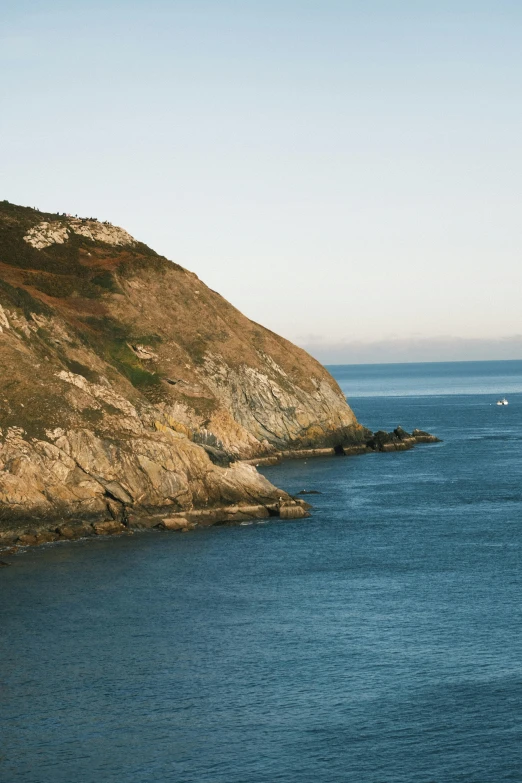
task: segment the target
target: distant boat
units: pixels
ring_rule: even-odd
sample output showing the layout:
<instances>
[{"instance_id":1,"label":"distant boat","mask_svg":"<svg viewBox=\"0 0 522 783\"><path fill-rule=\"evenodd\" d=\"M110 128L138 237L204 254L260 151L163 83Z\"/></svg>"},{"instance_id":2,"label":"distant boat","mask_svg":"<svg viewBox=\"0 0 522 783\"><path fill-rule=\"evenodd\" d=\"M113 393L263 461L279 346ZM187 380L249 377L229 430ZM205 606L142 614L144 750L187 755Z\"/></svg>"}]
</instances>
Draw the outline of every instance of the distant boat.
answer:
<instances>
[{"instance_id":1,"label":"distant boat","mask_svg":"<svg viewBox=\"0 0 522 783\"><path fill-rule=\"evenodd\" d=\"M499 405L507 405L509 404L507 399L505 397L498 400L497 400L496 404Z\"/></svg>"}]
</instances>

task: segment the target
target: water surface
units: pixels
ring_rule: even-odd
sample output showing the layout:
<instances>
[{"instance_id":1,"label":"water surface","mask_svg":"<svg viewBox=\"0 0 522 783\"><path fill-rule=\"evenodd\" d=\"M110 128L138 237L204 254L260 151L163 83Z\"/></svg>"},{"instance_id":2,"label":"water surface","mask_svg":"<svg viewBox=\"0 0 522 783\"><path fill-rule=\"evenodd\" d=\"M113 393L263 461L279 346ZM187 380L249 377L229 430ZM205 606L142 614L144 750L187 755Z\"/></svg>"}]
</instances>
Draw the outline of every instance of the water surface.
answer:
<instances>
[{"instance_id":1,"label":"water surface","mask_svg":"<svg viewBox=\"0 0 522 783\"><path fill-rule=\"evenodd\" d=\"M355 395L357 372L354 368L334 369L360 420L371 428L420 427L437 433L445 442L401 453L295 461L263 470L270 479L291 492L315 488L313 519L218 528L186 535L155 533L123 538L54 545L26 552L0 573L0 780L4 783L298 783L497 783L522 780L522 605L521 600L522 448L522 374L513 373L514 362L492 370L489 362L482 375L456 364L442 375L429 365L418 366L408 375L391 365L389 387L396 395L387 397L384 369L370 382L367 368L360 368L362 394ZM493 404L504 393L511 402L505 409Z\"/></svg>"}]
</instances>

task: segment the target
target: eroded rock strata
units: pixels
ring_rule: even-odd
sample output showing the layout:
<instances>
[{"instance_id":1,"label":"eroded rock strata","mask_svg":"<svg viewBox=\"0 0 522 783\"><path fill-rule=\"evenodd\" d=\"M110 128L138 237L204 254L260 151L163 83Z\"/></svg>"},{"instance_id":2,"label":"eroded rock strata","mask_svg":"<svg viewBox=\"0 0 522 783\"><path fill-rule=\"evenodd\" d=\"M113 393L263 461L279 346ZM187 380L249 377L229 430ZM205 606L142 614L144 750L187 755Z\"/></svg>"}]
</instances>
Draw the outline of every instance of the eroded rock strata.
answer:
<instances>
[{"instance_id":1,"label":"eroded rock strata","mask_svg":"<svg viewBox=\"0 0 522 783\"><path fill-rule=\"evenodd\" d=\"M408 448L428 434L374 435L358 423L336 382L320 364L302 350L245 317L189 271L159 255L121 229L96 220L44 213L2 202L0 210L0 545L115 533L134 527L161 525L167 529L186 529L192 525L243 520L246 516L276 514L290 519L307 514L307 505L273 486L256 471L255 463L312 453L355 453L369 449Z\"/></svg>"}]
</instances>

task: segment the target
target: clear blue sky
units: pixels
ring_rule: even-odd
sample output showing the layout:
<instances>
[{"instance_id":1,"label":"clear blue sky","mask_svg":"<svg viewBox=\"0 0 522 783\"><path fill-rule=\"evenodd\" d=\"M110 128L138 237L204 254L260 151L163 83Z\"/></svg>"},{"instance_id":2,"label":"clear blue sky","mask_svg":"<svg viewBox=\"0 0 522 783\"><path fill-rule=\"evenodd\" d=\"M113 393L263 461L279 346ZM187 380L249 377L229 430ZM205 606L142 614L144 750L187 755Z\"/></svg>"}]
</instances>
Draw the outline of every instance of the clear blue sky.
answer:
<instances>
[{"instance_id":1,"label":"clear blue sky","mask_svg":"<svg viewBox=\"0 0 522 783\"><path fill-rule=\"evenodd\" d=\"M223 0L16 2L3 0L0 12L0 199L110 220L190 269L255 320L301 344L325 360L409 359L522 357L520 302L522 291L522 3L513 1L452 1Z\"/></svg>"}]
</instances>

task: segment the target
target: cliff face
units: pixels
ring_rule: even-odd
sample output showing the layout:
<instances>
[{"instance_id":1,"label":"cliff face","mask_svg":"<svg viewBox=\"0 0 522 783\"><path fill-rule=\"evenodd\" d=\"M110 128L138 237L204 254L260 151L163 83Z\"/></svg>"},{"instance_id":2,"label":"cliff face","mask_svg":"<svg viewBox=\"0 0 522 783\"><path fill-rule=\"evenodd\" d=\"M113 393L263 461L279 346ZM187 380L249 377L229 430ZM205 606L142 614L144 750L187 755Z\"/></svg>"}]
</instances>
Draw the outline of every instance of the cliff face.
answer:
<instances>
[{"instance_id":1,"label":"cliff face","mask_svg":"<svg viewBox=\"0 0 522 783\"><path fill-rule=\"evenodd\" d=\"M249 465L235 460L267 456L278 451L360 444L369 434L358 424L334 379L307 353L248 319L190 272L160 256L119 228L98 221L44 213L2 202L0 210L0 524L5 530L17 520L77 518L99 520L128 513L129 509L153 510L167 507L179 513L246 502L266 505L288 499Z\"/></svg>"}]
</instances>

